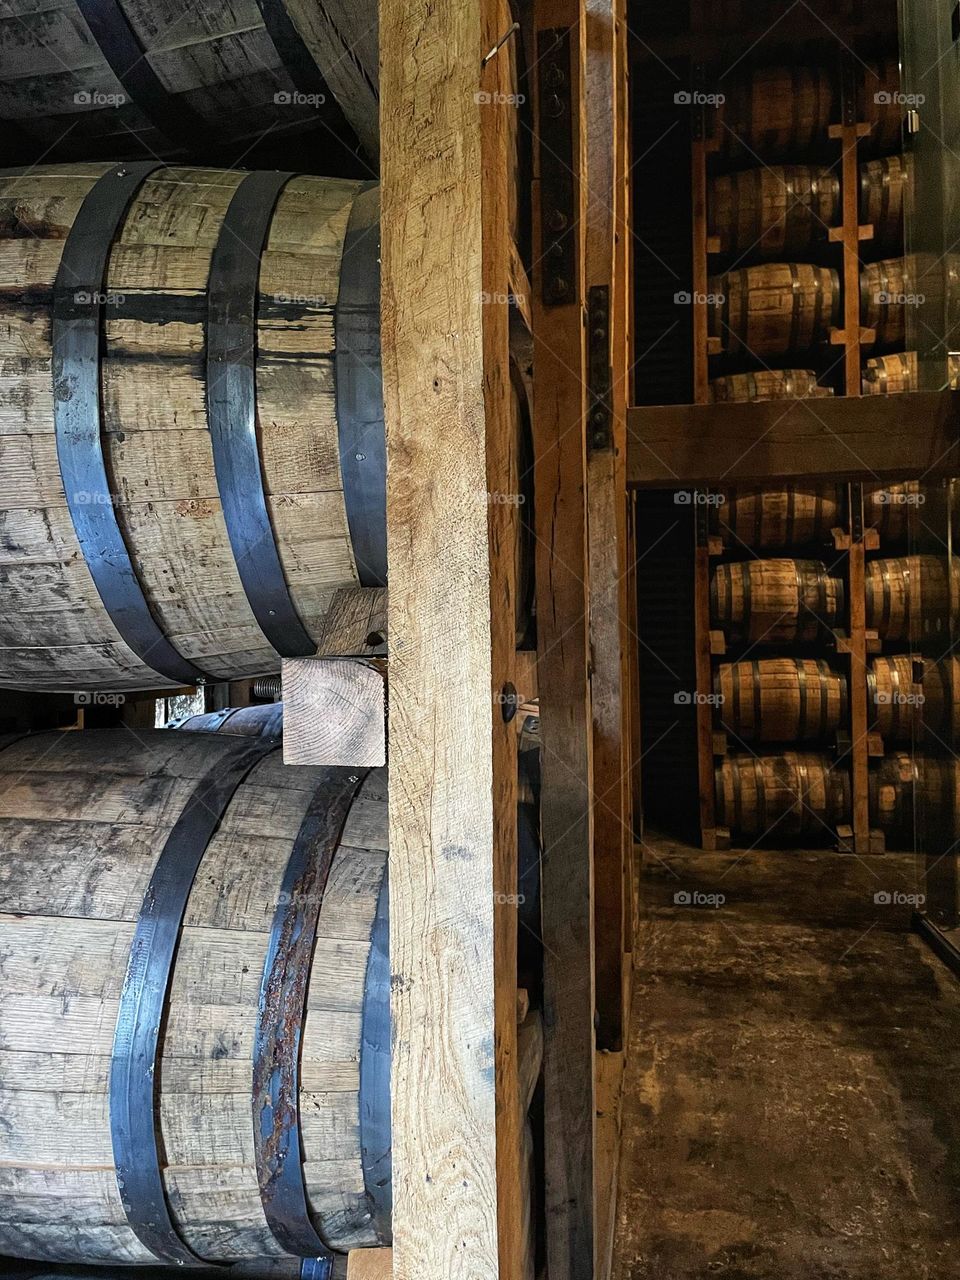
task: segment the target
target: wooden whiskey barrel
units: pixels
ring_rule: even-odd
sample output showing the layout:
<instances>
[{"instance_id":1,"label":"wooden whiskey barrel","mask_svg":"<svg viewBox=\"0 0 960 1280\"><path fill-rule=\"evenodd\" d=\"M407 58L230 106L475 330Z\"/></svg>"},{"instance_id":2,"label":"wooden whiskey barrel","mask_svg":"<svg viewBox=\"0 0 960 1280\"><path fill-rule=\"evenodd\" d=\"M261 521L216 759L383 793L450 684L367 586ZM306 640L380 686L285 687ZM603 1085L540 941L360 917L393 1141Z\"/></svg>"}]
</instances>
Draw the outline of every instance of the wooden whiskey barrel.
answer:
<instances>
[{"instance_id":1,"label":"wooden whiskey barrel","mask_svg":"<svg viewBox=\"0 0 960 1280\"><path fill-rule=\"evenodd\" d=\"M146 730L38 735L6 743L0 754L0 1016L0 1097L0 1254L69 1262L233 1261L390 1243L389 973L385 879L387 842L386 770L286 768L275 739Z\"/></svg>"},{"instance_id":2,"label":"wooden whiskey barrel","mask_svg":"<svg viewBox=\"0 0 960 1280\"><path fill-rule=\"evenodd\" d=\"M895 353L867 359L863 368L862 395L898 394L918 390L917 365L917 353L913 351Z\"/></svg>"},{"instance_id":3,"label":"wooden whiskey barrel","mask_svg":"<svg viewBox=\"0 0 960 1280\"><path fill-rule=\"evenodd\" d=\"M779 489L732 489L723 493L724 501L715 508L715 527L725 545L733 549L746 547L758 550L778 550L831 542L832 530L844 524L844 496L840 486L807 487L791 484Z\"/></svg>"},{"instance_id":4,"label":"wooden whiskey barrel","mask_svg":"<svg viewBox=\"0 0 960 1280\"><path fill-rule=\"evenodd\" d=\"M747 743L800 742L822 742L834 736L846 719L847 680L822 660L795 658L764 658L756 660L720 664L714 674L714 693L718 698L720 723L738 740Z\"/></svg>"},{"instance_id":5,"label":"wooden whiskey barrel","mask_svg":"<svg viewBox=\"0 0 960 1280\"><path fill-rule=\"evenodd\" d=\"M942 842L955 840L960 832L960 763L953 757L941 758L921 753L895 751L884 757L870 775L870 802L872 822L885 831L888 847L910 849L923 846L925 836L932 844L934 852L943 853Z\"/></svg>"},{"instance_id":6,"label":"wooden whiskey barrel","mask_svg":"<svg viewBox=\"0 0 960 1280\"><path fill-rule=\"evenodd\" d=\"M719 252L771 259L808 256L814 246L827 238L828 229L836 223L839 213L839 180L832 170L824 166L788 165L775 167L762 166L713 177L708 192L708 233L719 239Z\"/></svg>"},{"instance_id":7,"label":"wooden whiskey barrel","mask_svg":"<svg viewBox=\"0 0 960 1280\"><path fill-rule=\"evenodd\" d=\"M912 555L904 557L873 560L867 562L865 580L866 626L876 631L881 639L890 643L919 643L934 639L946 641L949 637L951 616L955 615L960 594L960 564L953 560L950 570L946 558L932 555Z\"/></svg>"},{"instance_id":8,"label":"wooden whiskey barrel","mask_svg":"<svg viewBox=\"0 0 960 1280\"><path fill-rule=\"evenodd\" d=\"M920 481L915 480L865 488L863 492L864 522L866 526L876 528L880 536L882 547L906 541L912 528L915 534L919 531L919 518L915 513L927 503L927 487Z\"/></svg>"},{"instance_id":9,"label":"wooden whiskey barrel","mask_svg":"<svg viewBox=\"0 0 960 1280\"><path fill-rule=\"evenodd\" d=\"M727 100L718 108L720 123L718 135L722 148L730 154L745 153L766 158L801 155L822 142L836 113L837 91L831 71L824 67L787 66L781 65L746 70L723 82Z\"/></svg>"},{"instance_id":10,"label":"wooden whiskey barrel","mask_svg":"<svg viewBox=\"0 0 960 1280\"><path fill-rule=\"evenodd\" d=\"M952 743L960 741L960 659L953 655L938 661L901 654L874 657L867 675L869 700L872 708L874 727L886 741L916 741L928 731L936 741Z\"/></svg>"},{"instance_id":11,"label":"wooden whiskey barrel","mask_svg":"<svg viewBox=\"0 0 960 1280\"><path fill-rule=\"evenodd\" d=\"M300 0L211 0L201 5L176 0L64 0L53 7L13 4L0 17L0 118L26 138L33 159L62 143L74 157L189 154L283 133L319 120L334 137L361 145L373 160L379 151L377 5L371 0L326 0L321 6Z\"/></svg>"},{"instance_id":12,"label":"wooden whiskey barrel","mask_svg":"<svg viewBox=\"0 0 960 1280\"><path fill-rule=\"evenodd\" d=\"M908 156L898 154L869 160L860 166L860 222L875 229L870 248L891 253L903 252L904 202L911 178Z\"/></svg>"},{"instance_id":13,"label":"wooden whiskey barrel","mask_svg":"<svg viewBox=\"0 0 960 1280\"><path fill-rule=\"evenodd\" d=\"M336 589L386 582L385 451L379 357L378 192L357 182L269 173L168 168L152 164L66 166L0 175L0 259L5 281L0 310L0 684L41 689L148 688L264 674L279 669L279 655L312 654Z\"/></svg>"},{"instance_id":14,"label":"wooden whiskey barrel","mask_svg":"<svg viewBox=\"0 0 960 1280\"><path fill-rule=\"evenodd\" d=\"M905 109L898 99L900 88L899 64L895 57L871 61L862 65L858 82L858 120L870 125L870 131L863 144L865 149L875 154L883 154L899 151L902 145L901 127Z\"/></svg>"},{"instance_id":15,"label":"wooden whiskey barrel","mask_svg":"<svg viewBox=\"0 0 960 1280\"><path fill-rule=\"evenodd\" d=\"M821 845L832 829L849 819L850 801L849 775L845 770L832 768L829 757L815 753L785 752L779 755L759 756L744 754L725 756L716 769L717 824L729 829L733 836L765 839L773 843L803 838Z\"/></svg>"},{"instance_id":16,"label":"wooden whiskey barrel","mask_svg":"<svg viewBox=\"0 0 960 1280\"><path fill-rule=\"evenodd\" d=\"M723 350L730 355L759 358L805 352L826 340L830 330L839 320L840 292L837 271L805 263L771 263L731 271L709 280L709 292L714 300L708 311L710 335L720 339Z\"/></svg>"},{"instance_id":17,"label":"wooden whiskey barrel","mask_svg":"<svg viewBox=\"0 0 960 1280\"><path fill-rule=\"evenodd\" d=\"M860 275L861 319L864 327L875 330L875 346L880 347L904 346L906 334L906 307L915 305L915 299L919 298L915 280L913 259L902 257L882 260L865 266Z\"/></svg>"},{"instance_id":18,"label":"wooden whiskey barrel","mask_svg":"<svg viewBox=\"0 0 960 1280\"><path fill-rule=\"evenodd\" d=\"M710 381L711 400L716 403L790 399L823 398L834 395L832 388L818 385L816 373L812 370L796 369L777 370L770 369L721 376Z\"/></svg>"},{"instance_id":19,"label":"wooden whiskey barrel","mask_svg":"<svg viewBox=\"0 0 960 1280\"><path fill-rule=\"evenodd\" d=\"M829 575L824 565L816 561L787 559L753 559L718 565L711 579L711 613L713 626L722 628L730 641L772 645L814 642L824 627L833 627L842 613L844 596L842 580Z\"/></svg>"}]
</instances>

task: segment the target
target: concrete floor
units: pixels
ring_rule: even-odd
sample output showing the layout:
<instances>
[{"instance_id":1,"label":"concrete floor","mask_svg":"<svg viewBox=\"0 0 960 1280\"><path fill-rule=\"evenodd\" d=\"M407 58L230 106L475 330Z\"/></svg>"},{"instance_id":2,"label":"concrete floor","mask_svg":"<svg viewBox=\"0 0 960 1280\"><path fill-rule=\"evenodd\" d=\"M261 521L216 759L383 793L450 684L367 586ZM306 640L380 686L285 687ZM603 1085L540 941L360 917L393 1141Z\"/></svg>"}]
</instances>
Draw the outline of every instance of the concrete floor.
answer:
<instances>
[{"instance_id":1,"label":"concrete floor","mask_svg":"<svg viewBox=\"0 0 960 1280\"><path fill-rule=\"evenodd\" d=\"M623 1104L623 1138L613 1280L948 1280L960 1277L960 983L907 931L913 904L875 902L875 894L917 894L914 860L898 855L862 859L826 852L699 853L666 841L648 841ZM676 894L705 895L701 905L688 905Z\"/></svg>"}]
</instances>

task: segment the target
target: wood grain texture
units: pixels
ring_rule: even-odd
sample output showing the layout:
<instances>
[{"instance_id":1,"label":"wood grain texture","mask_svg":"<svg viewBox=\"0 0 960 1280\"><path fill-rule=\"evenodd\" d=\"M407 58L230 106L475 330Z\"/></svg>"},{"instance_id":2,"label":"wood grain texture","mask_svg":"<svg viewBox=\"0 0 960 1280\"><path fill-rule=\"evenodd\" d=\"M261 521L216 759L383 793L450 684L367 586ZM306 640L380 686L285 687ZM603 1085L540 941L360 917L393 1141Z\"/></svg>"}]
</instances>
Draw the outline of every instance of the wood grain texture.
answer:
<instances>
[{"instance_id":1,"label":"wood grain texture","mask_svg":"<svg viewBox=\"0 0 960 1280\"><path fill-rule=\"evenodd\" d=\"M318 765L358 767L377 767L386 764L385 673L372 663L348 659L301 658L282 660L282 682L284 706L283 757L286 765Z\"/></svg>"},{"instance_id":2,"label":"wood grain texture","mask_svg":"<svg viewBox=\"0 0 960 1280\"><path fill-rule=\"evenodd\" d=\"M366 657L387 656L387 588L356 588L337 590L325 619L318 646L318 657L355 656Z\"/></svg>"},{"instance_id":3,"label":"wood grain texture","mask_svg":"<svg viewBox=\"0 0 960 1280\"><path fill-rule=\"evenodd\" d=\"M227 735L121 730L32 736L0 752L0 1085L4 1122L0 1129L0 1252L66 1262L151 1262L128 1224L117 1191L109 1119L109 1076L115 1025L135 922L160 849L198 780L238 745ZM321 770L284 768L277 750L257 765L232 798L190 894L173 973L159 1064L158 1115L164 1158L163 1174L175 1221L189 1245L209 1260L268 1260L282 1256L262 1213L255 1164L251 1099L253 1042L262 970L283 871ZM362 1012L371 932L386 861L386 771L374 769L366 779L344 825L324 896L302 1033L301 1113L308 1198L331 1242L342 1248L383 1243L371 1224L361 1165L359 1078Z\"/></svg>"},{"instance_id":4,"label":"wood grain texture","mask_svg":"<svg viewBox=\"0 0 960 1280\"><path fill-rule=\"evenodd\" d=\"M627 88L618 75L617 24L627 19L620 0L586 0L587 59L584 100L586 129L590 140L586 162L587 190L586 266L587 286L604 285L611 290L610 364L614 372L610 398L613 424L610 448L590 451L587 474L594 775L596 787L593 799L597 1034L601 1048L620 1049L623 1025L624 863L632 844L628 774L624 657L627 645L625 450L626 371L625 367L627 283L624 260L617 253L617 238L627 233L622 200L623 154L618 149L617 129L621 126L621 99Z\"/></svg>"},{"instance_id":5,"label":"wood grain texture","mask_svg":"<svg viewBox=\"0 0 960 1280\"><path fill-rule=\"evenodd\" d=\"M589 679L589 608L585 438L586 382L584 321L586 228L585 137L582 114L586 57L586 25L583 0L540 0L535 7L536 28L569 27L574 138L574 224L578 241L574 303L545 307L539 286L534 292L534 407L537 505L537 608L541 729L543 742L542 815L544 846L542 901L545 954L545 1051L546 1211L548 1223L548 1269L552 1280L590 1280L594 1266L594 964L592 711ZM538 212L535 207L535 261L540 253Z\"/></svg>"},{"instance_id":6,"label":"wood grain texture","mask_svg":"<svg viewBox=\"0 0 960 1280\"><path fill-rule=\"evenodd\" d=\"M790 404L771 402L678 406L633 406L628 413L628 483L649 487L672 488L688 484L715 485L719 475L727 485L808 478L876 480L955 475L960 467L960 398L952 390L859 398L842 397Z\"/></svg>"},{"instance_id":7,"label":"wood grain texture","mask_svg":"<svg viewBox=\"0 0 960 1280\"><path fill-rule=\"evenodd\" d=\"M481 59L508 27L502 5L486 0L432 7L385 0L381 7L382 180L383 228L382 336L388 430L389 609L392 783L390 800L395 1262L396 1280L435 1276L466 1280L520 1276L520 1140L516 1099L516 913L505 902L516 879L516 735L509 732L494 696L512 676L515 641L514 556L507 511L487 495L512 492L503 481L511 459L508 308L480 300L509 290L507 167L509 102L480 100L509 83L509 60L496 56L481 70ZM440 710L455 702L458 708L456 731Z\"/></svg>"},{"instance_id":8,"label":"wood grain texture","mask_svg":"<svg viewBox=\"0 0 960 1280\"><path fill-rule=\"evenodd\" d=\"M391 1249L379 1250L355 1250L348 1255L347 1266L347 1280L392 1280L393 1272L393 1254Z\"/></svg>"},{"instance_id":9,"label":"wood grain texture","mask_svg":"<svg viewBox=\"0 0 960 1280\"><path fill-rule=\"evenodd\" d=\"M215 678L228 679L276 671L280 661L253 618L236 565L222 512L206 411L203 351L210 264L229 202L242 176L236 172L171 167L158 170L140 189L119 231L109 259L102 353L103 442L117 518L156 621L182 654ZM0 682L37 688L155 688L165 683L123 643L100 598L77 541L58 465L52 398L51 293L67 234L86 194L107 165L45 166L26 175L0 173L0 589L5 607L0 618ZM261 265L256 326L258 442L268 510L286 583L309 635L319 636L335 591L357 584L340 474L334 358L342 242L359 183L295 176L277 201Z\"/></svg>"},{"instance_id":10,"label":"wood grain texture","mask_svg":"<svg viewBox=\"0 0 960 1280\"><path fill-rule=\"evenodd\" d=\"M144 51L144 58L170 96L170 108L185 107L194 112L209 141L217 146L310 125L316 117L316 106L297 93L299 86L265 29L261 10L254 0L215 0L201 9L183 0L127 0L120 6ZM66 0L41 10L35 5L7 4L0 19L0 105L4 119L13 120L36 142L38 155L70 127L74 154L128 155L139 146L139 153L171 154L171 140L160 131L164 122L147 118L136 102L130 101L97 45L76 0ZM288 0L283 6L371 160L378 155L377 8L375 0L327 0L322 6Z\"/></svg>"}]
</instances>

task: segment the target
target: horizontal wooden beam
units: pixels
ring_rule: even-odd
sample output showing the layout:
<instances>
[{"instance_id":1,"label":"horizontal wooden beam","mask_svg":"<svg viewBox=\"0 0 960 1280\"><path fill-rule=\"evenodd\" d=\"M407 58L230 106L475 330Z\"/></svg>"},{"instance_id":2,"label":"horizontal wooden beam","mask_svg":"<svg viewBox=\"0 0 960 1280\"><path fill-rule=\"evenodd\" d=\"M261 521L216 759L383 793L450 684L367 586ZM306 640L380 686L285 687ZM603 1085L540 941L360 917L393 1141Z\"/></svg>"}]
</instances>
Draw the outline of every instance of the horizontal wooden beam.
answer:
<instances>
[{"instance_id":1,"label":"horizontal wooden beam","mask_svg":"<svg viewBox=\"0 0 960 1280\"><path fill-rule=\"evenodd\" d=\"M808 400L634 407L628 410L628 484L634 487L670 488L701 484L717 486L799 478L852 480L929 478L960 474L960 393L919 391L897 395Z\"/></svg>"}]
</instances>

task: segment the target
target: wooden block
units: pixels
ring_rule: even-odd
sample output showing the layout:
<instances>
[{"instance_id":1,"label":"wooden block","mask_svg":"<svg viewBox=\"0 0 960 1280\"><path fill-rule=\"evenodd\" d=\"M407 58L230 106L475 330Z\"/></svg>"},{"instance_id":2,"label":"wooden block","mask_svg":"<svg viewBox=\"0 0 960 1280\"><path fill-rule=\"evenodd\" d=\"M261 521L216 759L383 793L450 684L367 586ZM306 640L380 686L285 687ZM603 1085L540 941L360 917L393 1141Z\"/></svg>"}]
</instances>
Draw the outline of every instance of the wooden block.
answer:
<instances>
[{"instance_id":1,"label":"wooden block","mask_svg":"<svg viewBox=\"0 0 960 1280\"><path fill-rule=\"evenodd\" d=\"M392 1280L393 1270L392 1249L356 1249L349 1252L347 1262L347 1280Z\"/></svg>"},{"instance_id":2,"label":"wooden block","mask_svg":"<svg viewBox=\"0 0 960 1280\"><path fill-rule=\"evenodd\" d=\"M722 630L710 630L710 651L712 655L722 655L726 653L726 643L725 636Z\"/></svg>"},{"instance_id":3,"label":"wooden block","mask_svg":"<svg viewBox=\"0 0 960 1280\"><path fill-rule=\"evenodd\" d=\"M720 337L713 336L708 337L706 347L708 355L713 356L722 354L723 348L722 340Z\"/></svg>"},{"instance_id":4,"label":"wooden block","mask_svg":"<svg viewBox=\"0 0 960 1280\"><path fill-rule=\"evenodd\" d=\"M721 251L721 241L719 237L715 236L708 236L706 242L706 249L708 254L719 254Z\"/></svg>"},{"instance_id":5,"label":"wooden block","mask_svg":"<svg viewBox=\"0 0 960 1280\"><path fill-rule=\"evenodd\" d=\"M379 767L386 763L385 688L384 672L374 664L359 660L314 658L283 659L282 682L284 709L283 757L285 764L360 767Z\"/></svg>"},{"instance_id":6,"label":"wooden block","mask_svg":"<svg viewBox=\"0 0 960 1280\"><path fill-rule=\"evenodd\" d=\"M726 755L728 742L726 733L720 731L715 731L713 735L713 752L714 756L722 756Z\"/></svg>"},{"instance_id":7,"label":"wooden block","mask_svg":"<svg viewBox=\"0 0 960 1280\"><path fill-rule=\"evenodd\" d=\"M868 754L873 757L883 757L885 753L884 743L881 737L878 733L871 732L868 736Z\"/></svg>"},{"instance_id":8,"label":"wooden block","mask_svg":"<svg viewBox=\"0 0 960 1280\"><path fill-rule=\"evenodd\" d=\"M356 588L338 589L326 618L318 646L318 657L362 657L385 656L387 652L387 588Z\"/></svg>"},{"instance_id":9,"label":"wooden block","mask_svg":"<svg viewBox=\"0 0 960 1280\"><path fill-rule=\"evenodd\" d=\"M877 550L880 546L880 542L879 531L875 528L866 528L863 532L863 544L866 551Z\"/></svg>"},{"instance_id":10,"label":"wooden block","mask_svg":"<svg viewBox=\"0 0 960 1280\"><path fill-rule=\"evenodd\" d=\"M723 555L724 551L723 541L721 535L709 535L707 544L709 556L714 557Z\"/></svg>"}]
</instances>

